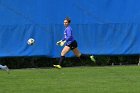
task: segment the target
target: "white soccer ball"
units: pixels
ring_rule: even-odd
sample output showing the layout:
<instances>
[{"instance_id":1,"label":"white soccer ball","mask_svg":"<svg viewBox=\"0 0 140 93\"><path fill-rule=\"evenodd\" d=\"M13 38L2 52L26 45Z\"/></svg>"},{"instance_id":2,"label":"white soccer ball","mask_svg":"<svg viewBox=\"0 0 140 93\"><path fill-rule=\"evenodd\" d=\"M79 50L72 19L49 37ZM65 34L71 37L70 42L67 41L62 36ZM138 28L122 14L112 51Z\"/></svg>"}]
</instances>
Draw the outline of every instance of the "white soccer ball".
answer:
<instances>
[{"instance_id":1,"label":"white soccer ball","mask_svg":"<svg viewBox=\"0 0 140 93\"><path fill-rule=\"evenodd\" d=\"M33 45L35 42L36 41L32 38L30 38L29 40L28 38L27 44L29 45Z\"/></svg>"}]
</instances>

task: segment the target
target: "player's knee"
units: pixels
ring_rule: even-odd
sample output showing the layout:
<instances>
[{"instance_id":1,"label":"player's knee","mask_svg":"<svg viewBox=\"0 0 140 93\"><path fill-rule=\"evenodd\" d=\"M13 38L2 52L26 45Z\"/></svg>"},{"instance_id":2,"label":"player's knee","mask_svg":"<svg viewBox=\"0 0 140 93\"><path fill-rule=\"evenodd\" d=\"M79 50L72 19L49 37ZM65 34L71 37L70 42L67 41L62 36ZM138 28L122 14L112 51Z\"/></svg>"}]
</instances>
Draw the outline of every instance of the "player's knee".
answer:
<instances>
[{"instance_id":1,"label":"player's knee","mask_svg":"<svg viewBox=\"0 0 140 93\"><path fill-rule=\"evenodd\" d=\"M66 53L63 51L61 52L61 56L65 56Z\"/></svg>"},{"instance_id":2,"label":"player's knee","mask_svg":"<svg viewBox=\"0 0 140 93\"><path fill-rule=\"evenodd\" d=\"M77 53L76 55L75 53L76 57L80 57L81 55L81 53Z\"/></svg>"}]
</instances>

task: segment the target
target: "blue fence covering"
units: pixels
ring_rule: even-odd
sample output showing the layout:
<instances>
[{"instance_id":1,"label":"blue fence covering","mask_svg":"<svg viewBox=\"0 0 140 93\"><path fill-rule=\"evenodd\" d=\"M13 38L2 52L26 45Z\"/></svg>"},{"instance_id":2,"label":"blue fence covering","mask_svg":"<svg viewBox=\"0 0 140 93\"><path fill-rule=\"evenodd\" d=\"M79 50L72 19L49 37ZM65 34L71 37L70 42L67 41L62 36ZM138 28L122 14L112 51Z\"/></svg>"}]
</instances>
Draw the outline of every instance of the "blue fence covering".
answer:
<instances>
[{"instance_id":1,"label":"blue fence covering","mask_svg":"<svg viewBox=\"0 0 140 93\"><path fill-rule=\"evenodd\" d=\"M140 37L139 39L140 31L140 0L22 0L0 0L0 57L26 56L42 56L55 57L59 57L62 47L56 46L56 42L62 38L64 29L63 21L66 16L70 17L72 21L70 26L73 28L73 32L74 36L78 43L78 47L81 52L85 54L104 55L127 55L140 54ZM27 45L27 41L30 37L35 39L35 44L31 46ZM73 56L72 51L66 56Z\"/></svg>"}]
</instances>

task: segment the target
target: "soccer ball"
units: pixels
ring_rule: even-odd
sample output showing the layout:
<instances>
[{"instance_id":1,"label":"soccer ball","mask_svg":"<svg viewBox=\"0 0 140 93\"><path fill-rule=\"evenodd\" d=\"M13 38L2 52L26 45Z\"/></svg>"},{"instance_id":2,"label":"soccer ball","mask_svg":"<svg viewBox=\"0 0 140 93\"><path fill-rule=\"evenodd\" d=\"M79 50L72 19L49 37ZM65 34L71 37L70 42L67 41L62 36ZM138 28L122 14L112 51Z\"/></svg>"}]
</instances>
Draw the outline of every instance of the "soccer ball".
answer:
<instances>
[{"instance_id":1,"label":"soccer ball","mask_svg":"<svg viewBox=\"0 0 140 93\"><path fill-rule=\"evenodd\" d=\"M32 38L30 38L29 40L28 38L27 44L29 45L33 45L35 42L36 41Z\"/></svg>"}]
</instances>

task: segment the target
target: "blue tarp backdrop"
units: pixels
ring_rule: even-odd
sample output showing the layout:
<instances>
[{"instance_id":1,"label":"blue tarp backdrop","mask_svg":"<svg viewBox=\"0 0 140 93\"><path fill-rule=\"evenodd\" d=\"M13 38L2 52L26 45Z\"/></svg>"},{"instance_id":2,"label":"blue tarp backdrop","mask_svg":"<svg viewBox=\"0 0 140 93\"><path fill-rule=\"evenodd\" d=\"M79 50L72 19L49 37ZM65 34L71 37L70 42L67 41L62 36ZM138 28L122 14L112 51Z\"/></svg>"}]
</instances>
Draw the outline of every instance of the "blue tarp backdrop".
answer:
<instances>
[{"instance_id":1,"label":"blue tarp backdrop","mask_svg":"<svg viewBox=\"0 0 140 93\"><path fill-rule=\"evenodd\" d=\"M62 47L56 46L56 42L62 38L64 29L63 20L66 16L70 17L72 21L71 26L73 28L73 32L74 36L78 43L78 47L81 52L85 54L104 55L123 55L140 54L140 0L0 0L0 57L24 56L42 56L55 57L59 57ZM30 37L35 39L35 44L31 46L27 45L27 41ZM73 56L72 51L66 56Z\"/></svg>"}]
</instances>

